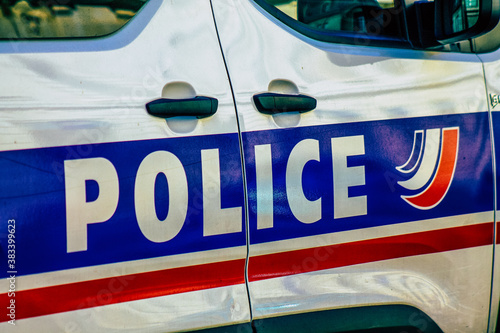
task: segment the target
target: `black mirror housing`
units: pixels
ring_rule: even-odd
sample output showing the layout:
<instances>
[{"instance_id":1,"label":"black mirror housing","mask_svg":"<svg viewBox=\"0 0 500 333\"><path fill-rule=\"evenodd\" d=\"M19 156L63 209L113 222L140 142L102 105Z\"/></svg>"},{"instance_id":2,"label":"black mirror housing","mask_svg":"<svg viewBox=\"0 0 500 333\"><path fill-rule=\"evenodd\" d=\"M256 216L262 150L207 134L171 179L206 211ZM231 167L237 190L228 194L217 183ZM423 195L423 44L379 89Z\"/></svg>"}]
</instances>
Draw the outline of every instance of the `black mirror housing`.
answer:
<instances>
[{"instance_id":1,"label":"black mirror housing","mask_svg":"<svg viewBox=\"0 0 500 333\"><path fill-rule=\"evenodd\" d=\"M446 44L458 42L479 36L493 29L498 22L500 15L500 2L497 0L435 0L435 35L437 40L442 44Z\"/></svg>"}]
</instances>

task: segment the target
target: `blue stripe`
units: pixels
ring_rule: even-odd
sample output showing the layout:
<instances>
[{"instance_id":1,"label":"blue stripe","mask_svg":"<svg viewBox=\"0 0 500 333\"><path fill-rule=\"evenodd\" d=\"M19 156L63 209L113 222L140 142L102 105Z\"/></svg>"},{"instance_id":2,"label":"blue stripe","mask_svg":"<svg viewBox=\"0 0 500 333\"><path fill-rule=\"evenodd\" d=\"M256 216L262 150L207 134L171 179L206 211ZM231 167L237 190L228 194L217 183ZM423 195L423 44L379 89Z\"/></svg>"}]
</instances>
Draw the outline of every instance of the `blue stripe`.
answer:
<instances>
[{"instance_id":1,"label":"blue stripe","mask_svg":"<svg viewBox=\"0 0 500 333\"><path fill-rule=\"evenodd\" d=\"M0 242L1 248L0 277L5 277L7 269L7 219L16 219L16 267L19 275L39 273L89 266L245 245L245 232L242 218L242 232L203 237L203 212L201 150L218 148L220 155L222 198L222 208L243 207L244 201L242 175L237 133L230 134L47 148L0 152ZM493 210L493 192L492 159L487 112L471 114L429 117L306 127L243 133L249 196L250 239L252 244L404 222ZM136 220L134 204L134 187L137 170L142 160L149 154L161 150L169 151L178 157L186 171L189 195L188 215L183 227L176 237L164 243L153 243L143 235ZM115 166L119 179L120 195L117 210L109 221L88 225L88 251L66 253L66 219L64 169L64 160L100 157L108 159ZM415 130L447 127L460 126L460 145L456 172L449 191L443 201L434 209L422 211L408 205L401 198L407 191L398 185L397 181L410 176L399 173L394 167L404 164L411 153ZM348 157L348 166L364 166L366 174L366 185L351 187L349 196L367 196L367 216L333 219L333 175L331 138L364 135L365 154ZM322 219L312 224L303 224L292 215L286 195L285 173L289 155L294 146L303 139L315 139L319 141L320 161L308 161L303 172L304 193L309 200L322 199ZM256 213L256 175L254 157L254 145L271 144L273 158L274 214L274 228L257 230ZM169 212L167 182L158 177L156 187L157 215L161 218ZM98 187L88 181L88 201L98 197Z\"/></svg>"},{"instance_id":2,"label":"blue stripe","mask_svg":"<svg viewBox=\"0 0 500 333\"><path fill-rule=\"evenodd\" d=\"M243 207L244 201L240 154L237 133L210 136L98 144L4 152L0 153L1 196L0 217L0 242L2 251L0 276L5 277L7 261L7 219L16 219L16 263L18 275L22 275L169 255L244 245L246 241L242 217L242 232L223 235L203 237L203 208L201 165L201 149L219 148L221 173L222 207ZM189 199L187 218L181 231L176 237L166 243L153 243L143 236L136 220L134 204L134 188L137 169L144 158L153 151L165 150L171 152L179 158L185 169L188 183ZM119 179L120 197L115 214L107 222L88 225L88 250L83 252L66 253L66 215L63 164L66 159L104 157L115 166ZM168 191L164 190L157 197L157 202L168 202ZM165 208L156 209L162 215L166 214Z\"/></svg>"},{"instance_id":3,"label":"blue stripe","mask_svg":"<svg viewBox=\"0 0 500 333\"><path fill-rule=\"evenodd\" d=\"M250 243L259 243L398 223L493 210L493 194L492 159L487 112L471 114L440 116L319 126L244 133L243 137L250 202ZM398 185L397 181L410 178L413 174L401 174L395 168L405 163L410 155L413 143L414 130L460 126L460 136L457 168L448 193L444 199L436 208L429 210L420 210L410 206L401 199L401 195L407 195L412 193ZM349 196L367 196L368 215L338 219L334 219L333 188L333 174L331 144L331 138L364 135L365 147L365 155L348 157L348 166L365 165L366 185L350 188ZM295 145L306 138L318 139L320 148L320 162L312 161L306 165L303 175L304 191L306 196L310 201L322 197L322 219L312 224L301 223L292 215L287 199L285 185L285 174L288 156ZM274 213L274 228L257 230L256 177L254 154L254 145L271 144L273 157Z\"/></svg>"}]
</instances>

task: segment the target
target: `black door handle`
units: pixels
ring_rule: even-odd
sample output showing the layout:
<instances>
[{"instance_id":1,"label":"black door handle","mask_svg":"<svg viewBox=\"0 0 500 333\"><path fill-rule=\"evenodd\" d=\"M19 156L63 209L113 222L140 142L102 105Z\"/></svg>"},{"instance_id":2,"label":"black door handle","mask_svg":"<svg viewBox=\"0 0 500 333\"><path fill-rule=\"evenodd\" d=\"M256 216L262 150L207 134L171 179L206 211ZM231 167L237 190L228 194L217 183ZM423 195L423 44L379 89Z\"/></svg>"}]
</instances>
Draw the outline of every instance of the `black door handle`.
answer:
<instances>
[{"instance_id":1,"label":"black door handle","mask_svg":"<svg viewBox=\"0 0 500 333\"><path fill-rule=\"evenodd\" d=\"M316 108L317 102L315 98L300 94L295 95L293 94L267 93L253 95L253 100L259 112L270 115L288 112L301 112L299 113L310 111Z\"/></svg>"},{"instance_id":2,"label":"black door handle","mask_svg":"<svg viewBox=\"0 0 500 333\"><path fill-rule=\"evenodd\" d=\"M193 98L183 99L177 99L161 98L150 102L145 105L148 113L154 116L165 118L180 116L193 116L197 118L203 118L211 116L217 111L218 105L218 101L216 98L201 96L197 96Z\"/></svg>"}]
</instances>

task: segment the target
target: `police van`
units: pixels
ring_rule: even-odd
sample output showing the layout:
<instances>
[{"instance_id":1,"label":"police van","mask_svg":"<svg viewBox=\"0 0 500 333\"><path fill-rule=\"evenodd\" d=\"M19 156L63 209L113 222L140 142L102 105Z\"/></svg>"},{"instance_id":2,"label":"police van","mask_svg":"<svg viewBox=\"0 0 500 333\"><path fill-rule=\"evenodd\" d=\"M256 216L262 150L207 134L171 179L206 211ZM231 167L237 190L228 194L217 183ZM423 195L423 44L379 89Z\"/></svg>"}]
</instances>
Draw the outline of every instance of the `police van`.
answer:
<instances>
[{"instance_id":1,"label":"police van","mask_svg":"<svg viewBox=\"0 0 500 333\"><path fill-rule=\"evenodd\" d=\"M0 276L1 332L495 332L500 302L500 221L497 216L500 143L500 52L499 2L494 0L145 0L7 0L0 3Z\"/></svg>"}]
</instances>

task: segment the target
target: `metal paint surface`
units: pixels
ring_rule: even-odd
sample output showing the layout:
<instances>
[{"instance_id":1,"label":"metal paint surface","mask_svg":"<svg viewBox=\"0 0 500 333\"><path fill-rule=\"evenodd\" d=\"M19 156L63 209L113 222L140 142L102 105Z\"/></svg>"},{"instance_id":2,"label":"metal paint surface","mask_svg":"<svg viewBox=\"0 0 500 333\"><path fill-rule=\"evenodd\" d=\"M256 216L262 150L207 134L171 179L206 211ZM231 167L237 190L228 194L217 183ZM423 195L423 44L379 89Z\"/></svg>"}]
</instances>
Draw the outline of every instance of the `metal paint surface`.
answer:
<instances>
[{"instance_id":1,"label":"metal paint surface","mask_svg":"<svg viewBox=\"0 0 500 333\"><path fill-rule=\"evenodd\" d=\"M33 53L23 54L0 54L0 63L4 70L0 84L3 120L1 125L0 150L8 150L148 139L236 132L235 112L209 6L204 0L199 4L181 2L163 3L144 29L129 45L105 51L91 50L81 52L73 51L70 42L64 52ZM185 123L184 130L176 130L178 126L165 126L165 120L151 117L144 110L145 103L160 97L164 86L172 82L186 82L192 85L197 94L214 97L219 100L219 111L208 120L171 120ZM129 34L126 29L117 34Z\"/></svg>"}]
</instances>

